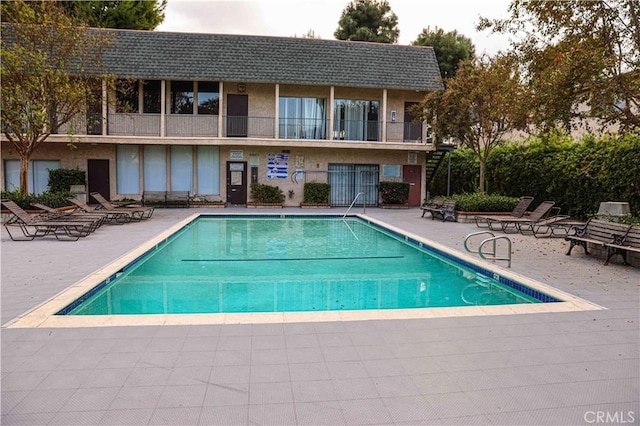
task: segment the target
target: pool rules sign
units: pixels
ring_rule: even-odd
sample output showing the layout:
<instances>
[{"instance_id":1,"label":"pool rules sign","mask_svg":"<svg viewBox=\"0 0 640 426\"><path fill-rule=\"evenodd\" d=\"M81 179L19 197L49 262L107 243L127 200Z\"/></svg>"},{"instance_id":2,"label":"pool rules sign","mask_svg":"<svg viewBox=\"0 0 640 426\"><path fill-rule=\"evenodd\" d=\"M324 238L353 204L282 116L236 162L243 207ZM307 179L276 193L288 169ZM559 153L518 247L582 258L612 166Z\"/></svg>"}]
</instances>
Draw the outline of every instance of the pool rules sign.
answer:
<instances>
[{"instance_id":1,"label":"pool rules sign","mask_svg":"<svg viewBox=\"0 0 640 426\"><path fill-rule=\"evenodd\" d=\"M275 178L280 179L286 179L288 176L288 166L289 154L285 153L275 154L269 152L267 160L267 178L271 179Z\"/></svg>"}]
</instances>

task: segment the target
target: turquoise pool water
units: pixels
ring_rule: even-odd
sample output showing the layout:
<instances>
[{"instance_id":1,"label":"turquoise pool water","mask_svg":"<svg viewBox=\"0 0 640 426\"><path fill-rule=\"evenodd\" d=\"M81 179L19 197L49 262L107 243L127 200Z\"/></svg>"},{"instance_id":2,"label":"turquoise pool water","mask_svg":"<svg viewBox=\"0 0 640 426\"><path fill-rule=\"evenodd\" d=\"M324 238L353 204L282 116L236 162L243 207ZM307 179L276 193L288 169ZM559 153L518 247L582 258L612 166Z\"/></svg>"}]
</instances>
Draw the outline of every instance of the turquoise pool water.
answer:
<instances>
[{"instance_id":1,"label":"turquoise pool water","mask_svg":"<svg viewBox=\"0 0 640 426\"><path fill-rule=\"evenodd\" d=\"M491 273L459 262L405 237L358 218L277 216L273 217L229 217L201 216L166 241L58 313L66 315L158 314L201 313L274 312L391 309L532 303L546 302L548 297L513 283L493 279Z\"/></svg>"}]
</instances>

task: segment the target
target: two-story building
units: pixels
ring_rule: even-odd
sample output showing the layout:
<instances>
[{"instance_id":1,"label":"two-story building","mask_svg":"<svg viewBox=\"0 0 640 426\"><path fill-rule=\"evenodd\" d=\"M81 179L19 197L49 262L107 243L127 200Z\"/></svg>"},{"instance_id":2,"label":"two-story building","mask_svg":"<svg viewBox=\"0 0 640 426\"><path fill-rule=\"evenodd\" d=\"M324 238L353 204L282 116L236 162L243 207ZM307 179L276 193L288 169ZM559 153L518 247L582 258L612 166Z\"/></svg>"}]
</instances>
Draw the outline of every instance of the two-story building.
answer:
<instances>
[{"instance_id":1,"label":"two-story building","mask_svg":"<svg viewBox=\"0 0 640 426\"><path fill-rule=\"evenodd\" d=\"M425 166L427 154L434 150L424 123L416 123L407 108L421 101L427 91L444 89L433 48L317 39L118 30L113 30L114 41L104 57L104 67L129 90L102 91L103 103L87 108L86 114L52 136L34 153L30 170L32 192L46 191L48 168L76 168L87 171L87 192L99 191L109 198L140 198L144 191L189 191L195 197L246 205L252 181L280 187L287 196L286 205L300 205L304 182L330 182L332 206L348 206L359 192L363 193L357 203L378 204L378 182L387 180L411 182L410 204L418 206L425 197ZM19 160L14 148L3 138L2 147L3 168L2 187L10 191L18 182ZM75 150L67 147L71 137Z\"/></svg>"}]
</instances>

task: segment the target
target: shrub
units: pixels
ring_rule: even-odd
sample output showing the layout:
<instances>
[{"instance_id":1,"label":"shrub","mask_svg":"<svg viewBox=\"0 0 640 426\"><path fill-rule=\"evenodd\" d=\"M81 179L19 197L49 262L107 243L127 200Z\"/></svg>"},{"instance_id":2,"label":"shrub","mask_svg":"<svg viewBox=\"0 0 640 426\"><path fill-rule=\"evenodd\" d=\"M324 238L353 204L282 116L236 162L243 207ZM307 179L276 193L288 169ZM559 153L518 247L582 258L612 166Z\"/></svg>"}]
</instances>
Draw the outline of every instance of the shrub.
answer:
<instances>
[{"instance_id":1,"label":"shrub","mask_svg":"<svg viewBox=\"0 0 640 426\"><path fill-rule=\"evenodd\" d=\"M311 183L304 183L304 189L303 202L311 204L329 204L330 189L330 185L327 183L321 183L313 182Z\"/></svg>"},{"instance_id":2,"label":"shrub","mask_svg":"<svg viewBox=\"0 0 640 426\"><path fill-rule=\"evenodd\" d=\"M490 195L481 193L468 193L464 194L454 194L451 198L457 201L457 210L469 212L511 212L519 201L519 198L515 197L511 197L494 194Z\"/></svg>"},{"instance_id":3,"label":"shrub","mask_svg":"<svg viewBox=\"0 0 640 426\"><path fill-rule=\"evenodd\" d=\"M387 204L402 204L406 203L409 197L410 184L406 182L383 182L385 181L379 183L379 190L382 199L382 203Z\"/></svg>"},{"instance_id":4,"label":"shrub","mask_svg":"<svg viewBox=\"0 0 640 426\"><path fill-rule=\"evenodd\" d=\"M48 183L50 191L55 193L60 192L68 193L71 185L85 185L86 172L76 169L55 169L53 170L49 170L49 179Z\"/></svg>"},{"instance_id":5,"label":"shrub","mask_svg":"<svg viewBox=\"0 0 640 426\"><path fill-rule=\"evenodd\" d=\"M38 195L31 193L24 195L21 194L19 190L9 192L4 190L1 194L1 199L8 199L13 201L25 210L33 210L34 208L30 203L40 203L48 206L54 208L62 207L72 205L67 199L72 195L68 192L57 192L55 193L48 191Z\"/></svg>"},{"instance_id":6,"label":"shrub","mask_svg":"<svg viewBox=\"0 0 640 426\"><path fill-rule=\"evenodd\" d=\"M250 189L251 194L251 198L253 202L260 203L283 203L285 199L285 196L281 189L275 186L265 185L267 184L252 183Z\"/></svg>"}]
</instances>

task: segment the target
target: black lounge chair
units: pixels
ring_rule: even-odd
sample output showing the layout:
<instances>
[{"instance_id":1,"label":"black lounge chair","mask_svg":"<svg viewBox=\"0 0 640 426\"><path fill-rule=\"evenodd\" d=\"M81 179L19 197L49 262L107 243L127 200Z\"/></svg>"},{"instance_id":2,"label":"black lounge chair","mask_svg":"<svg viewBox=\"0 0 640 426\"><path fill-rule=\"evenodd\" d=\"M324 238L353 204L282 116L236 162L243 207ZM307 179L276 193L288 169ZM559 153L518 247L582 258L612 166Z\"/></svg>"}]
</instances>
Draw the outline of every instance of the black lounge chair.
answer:
<instances>
[{"instance_id":1,"label":"black lounge chair","mask_svg":"<svg viewBox=\"0 0 640 426\"><path fill-rule=\"evenodd\" d=\"M91 226L93 231L99 228L105 222L106 216L105 214L93 214L74 211L60 211L40 203L31 203L32 206L36 208L45 211L37 217L43 217L49 219L56 219L58 220L83 222Z\"/></svg>"}]
</instances>

